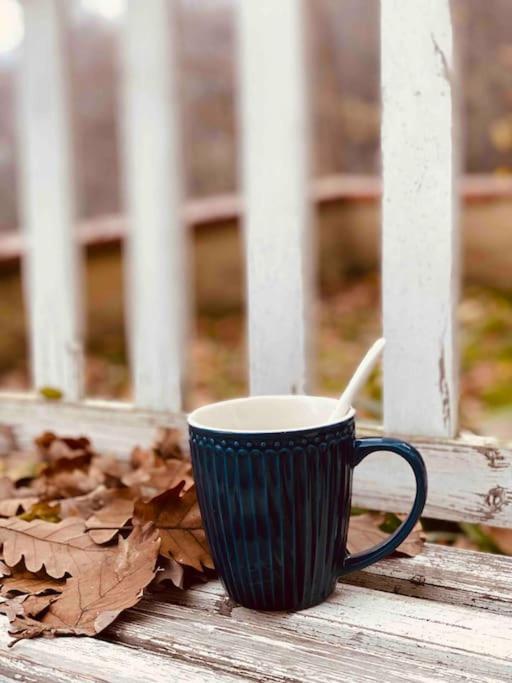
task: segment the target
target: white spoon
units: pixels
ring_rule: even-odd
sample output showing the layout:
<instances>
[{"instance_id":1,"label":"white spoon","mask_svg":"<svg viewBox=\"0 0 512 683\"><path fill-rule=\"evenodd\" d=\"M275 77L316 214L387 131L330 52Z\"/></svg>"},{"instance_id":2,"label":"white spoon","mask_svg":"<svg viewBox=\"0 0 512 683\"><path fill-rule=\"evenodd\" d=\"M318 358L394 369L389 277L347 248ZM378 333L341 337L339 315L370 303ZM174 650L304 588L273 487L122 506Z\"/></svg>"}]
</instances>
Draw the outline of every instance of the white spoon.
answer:
<instances>
[{"instance_id":1,"label":"white spoon","mask_svg":"<svg viewBox=\"0 0 512 683\"><path fill-rule=\"evenodd\" d=\"M341 395L328 421L330 423L334 422L343 418L350 409L355 397L367 380L369 375L383 351L385 344L385 338L380 338L372 345L360 363L345 389Z\"/></svg>"}]
</instances>

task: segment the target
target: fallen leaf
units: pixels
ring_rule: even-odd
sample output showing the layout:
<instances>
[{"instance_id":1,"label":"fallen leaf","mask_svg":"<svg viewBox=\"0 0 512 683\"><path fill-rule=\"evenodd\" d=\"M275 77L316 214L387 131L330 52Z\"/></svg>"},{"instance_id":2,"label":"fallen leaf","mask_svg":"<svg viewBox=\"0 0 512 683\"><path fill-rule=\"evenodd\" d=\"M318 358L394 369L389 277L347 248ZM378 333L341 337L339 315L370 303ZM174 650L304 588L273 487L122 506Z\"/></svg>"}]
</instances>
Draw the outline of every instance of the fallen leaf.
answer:
<instances>
[{"instance_id":1,"label":"fallen leaf","mask_svg":"<svg viewBox=\"0 0 512 683\"><path fill-rule=\"evenodd\" d=\"M105 483L108 487L115 488L120 488L122 481L122 477L131 471L131 465L129 461L120 459L113 456L96 455L93 459L94 464L105 476Z\"/></svg>"},{"instance_id":2,"label":"fallen leaf","mask_svg":"<svg viewBox=\"0 0 512 683\"><path fill-rule=\"evenodd\" d=\"M113 551L97 544L85 532L85 523L83 519L70 517L56 524L37 520L27 522L18 518L0 519L0 540L3 544L4 560L8 566L13 567L24 558L26 569L35 573L44 567L49 575L55 578L61 578L67 573L72 575L80 572L89 566L96 566L104 560L103 554Z\"/></svg>"},{"instance_id":3,"label":"fallen leaf","mask_svg":"<svg viewBox=\"0 0 512 683\"><path fill-rule=\"evenodd\" d=\"M14 497L16 494L16 488L14 483L9 477L5 476L0 476L0 499L3 500Z\"/></svg>"},{"instance_id":4,"label":"fallen leaf","mask_svg":"<svg viewBox=\"0 0 512 683\"><path fill-rule=\"evenodd\" d=\"M55 401L62 399L64 393L60 389L53 387L48 386L44 386L39 389L39 394L44 398L48 400Z\"/></svg>"},{"instance_id":5,"label":"fallen leaf","mask_svg":"<svg viewBox=\"0 0 512 683\"><path fill-rule=\"evenodd\" d=\"M25 511L38 501L38 497L34 495L34 491L28 487L16 488L11 480L7 477L0 477L0 517L9 517L17 515L21 511Z\"/></svg>"},{"instance_id":6,"label":"fallen leaf","mask_svg":"<svg viewBox=\"0 0 512 683\"><path fill-rule=\"evenodd\" d=\"M171 558L162 558L163 565L159 567L151 586L154 587L160 586L162 583L169 582L178 588L183 589L184 583L184 570L183 566Z\"/></svg>"},{"instance_id":7,"label":"fallen leaf","mask_svg":"<svg viewBox=\"0 0 512 683\"><path fill-rule=\"evenodd\" d=\"M132 453L131 463L137 468L122 477L122 482L125 486L135 489L141 498L151 498L159 493L174 487L183 481L187 489L193 485L192 468L190 461L175 459L163 459L155 452L137 448Z\"/></svg>"},{"instance_id":8,"label":"fallen leaf","mask_svg":"<svg viewBox=\"0 0 512 683\"><path fill-rule=\"evenodd\" d=\"M35 573L27 571L22 565L21 568L17 567L11 570L11 576L2 579L2 585L0 589L0 594L5 597L9 594L16 593L38 595L50 592L53 593L58 593L62 591L64 585L64 581L55 579L47 575L42 571Z\"/></svg>"},{"instance_id":9,"label":"fallen leaf","mask_svg":"<svg viewBox=\"0 0 512 683\"><path fill-rule=\"evenodd\" d=\"M35 439L35 443L43 457L48 463L55 463L62 459L67 460L82 460L90 461L93 455L90 442L88 438L82 436L77 438L73 437L61 437L52 432L45 432Z\"/></svg>"},{"instance_id":10,"label":"fallen leaf","mask_svg":"<svg viewBox=\"0 0 512 683\"><path fill-rule=\"evenodd\" d=\"M0 560L0 578L3 578L11 575L11 568L6 565L3 560Z\"/></svg>"},{"instance_id":11,"label":"fallen leaf","mask_svg":"<svg viewBox=\"0 0 512 683\"><path fill-rule=\"evenodd\" d=\"M128 489L122 489L118 490L112 490L109 502L86 520L86 527L90 536L96 543L101 544L111 541L128 521L132 517L134 508L134 497L132 492Z\"/></svg>"},{"instance_id":12,"label":"fallen leaf","mask_svg":"<svg viewBox=\"0 0 512 683\"><path fill-rule=\"evenodd\" d=\"M61 521L60 512L60 506L58 502L54 503L44 501L39 503L37 497L34 502L19 518L28 522L38 519L49 522L56 523Z\"/></svg>"},{"instance_id":13,"label":"fallen leaf","mask_svg":"<svg viewBox=\"0 0 512 683\"><path fill-rule=\"evenodd\" d=\"M32 618L40 615L56 598L55 594L39 595L22 594L5 600L0 604L0 612L6 615L12 624L18 619Z\"/></svg>"},{"instance_id":14,"label":"fallen leaf","mask_svg":"<svg viewBox=\"0 0 512 683\"><path fill-rule=\"evenodd\" d=\"M46 468L39 478L34 484L34 488L41 498L50 499L77 497L92 492L105 481L105 475L98 467L92 464L84 468L80 467L76 467L73 460L60 459L57 463Z\"/></svg>"},{"instance_id":15,"label":"fallen leaf","mask_svg":"<svg viewBox=\"0 0 512 683\"><path fill-rule=\"evenodd\" d=\"M160 530L162 541L160 552L163 556L172 558L181 564L186 564L202 572L203 567L213 568L213 564L202 525L199 508L197 501L195 487L191 488L181 496L185 484L181 483L146 502L141 500L135 502L134 517L134 522L143 523L151 522Z\"/></svg>"},{"instance_id":16,"label":"fallen leaf","mask_svg":"<svg viewBox=\"0 0 512 683\"><path fill-rule=\"evenodd\" d=\"M41 636L72 635L95 635L108 626L124 610L136 604L142 596L142 591L151 581L155 574L155 566L160 541L157 529L149 527L136 527L127 539L121 538L115 553L105 556L100 566L81 573L68 579L62 592L45 610L39 618L35 615L17 615L12 621L10 632L16 640Z\"/></svg>"},{"instance_id":17,"label":"fallen leaf","mask_svg":"<svg viewBox=\"0 0 512 683\"><path fill-rule=\"evenodd\" d=\"M512 555L512 529L493 527L485 525L481 525L481 530L491 538L492 540L505 555Z\"/></svg>"},{"instance_id":18,"label":"fallen leaf","mask_svg":"<svg viewBox=\"0 0 512 683\"><path fill-rule=\"evenodd\" d=\"M158 432L154 447L155 452L164 460L174 459L190 461L190 457L188 449L184 447L182 431L174 428L161 428Z\"/></svg>"},{"instance_id":19,"label":"fallen leaf","mask_svg":"<svg viewBox=\"0 0 512 683\"><path fill-rule=\"evenodd\" d=\"M29 451L15 450L4 456L0 461L0 474L6 477L16 484L26 480L32 479L40 473L42 465L40 455L34 451Z\"/></svg>"},{"instance_id":20,"label":"fallen leaf","mask_svg":"<svg viewBox=\"0 0 512 683\"><path fill-rule=\"evenodd\" d=\"M397 515L388 515L384 513L366 513L350 517L347 545L349 552L353 554L367 550L389 538L390 533L403 521L403 516ZM420 523L417 523L408 537L393 553L412 557L420 553L425 542L425 537Z\"/></svg>"}]
</instances>

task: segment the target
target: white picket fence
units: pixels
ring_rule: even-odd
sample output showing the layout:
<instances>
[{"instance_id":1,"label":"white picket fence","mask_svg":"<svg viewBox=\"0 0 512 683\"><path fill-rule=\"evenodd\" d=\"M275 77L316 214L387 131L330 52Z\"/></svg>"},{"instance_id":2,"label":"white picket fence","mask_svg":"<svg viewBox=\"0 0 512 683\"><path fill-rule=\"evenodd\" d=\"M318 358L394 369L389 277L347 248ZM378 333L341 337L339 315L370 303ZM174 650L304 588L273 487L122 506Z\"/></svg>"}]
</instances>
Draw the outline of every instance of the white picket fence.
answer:
<instances>
[{"instance_id":1,"label":"white picket fence","mask_svg":"<svg viewBox=\"0 0 512 683\"><path fill-rule=\"evenodd\" d=\"M76 241L72 138L65 45L67 0L27 0L24 4L26 32L20 78L21 205L26 241L24 271L31 332L32 395L3 395L0 401L0 420L15 425L22 440L47 427L93 435L98 445L122 453L136 441L149 440L158 424L183 424L182 403L187 332L186 232L183 219L181 145L172 3L167 0L128 1L122 33L122 117L126 207L130 224L125 256L128 290L127 313L134 392L134 405L86 400L83 394L82 258ZM384 425L386 432L411 434L428 461L430 492L427 515L512 526L512 450L477 437L457 436L458 371L455 317L459 283L458 256L457 158L452 131L457 128L453 45L449 0L381 0L383 208L383 327L387 342L384 364ZM244 197L249 331L249 374L252 393L286 393L306 391L312 260L312 216L308 199L309 169L305 10L300 0L246 0L237 3L239 45L241 162ZM377 460L362 468L357 480L356 503L404 512L410 507L412 482L390 462ZM58 387L65 396L53 404L38 397L38 388Z\"/></svg>"}]
</instances>

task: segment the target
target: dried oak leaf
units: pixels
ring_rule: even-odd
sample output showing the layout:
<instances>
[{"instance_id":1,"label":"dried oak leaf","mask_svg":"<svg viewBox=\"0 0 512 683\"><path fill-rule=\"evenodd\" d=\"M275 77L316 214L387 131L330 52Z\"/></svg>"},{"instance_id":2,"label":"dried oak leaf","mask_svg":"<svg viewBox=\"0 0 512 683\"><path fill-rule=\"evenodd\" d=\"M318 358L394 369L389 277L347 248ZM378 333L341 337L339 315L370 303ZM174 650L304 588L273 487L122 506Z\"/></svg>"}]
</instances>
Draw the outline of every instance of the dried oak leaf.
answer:
<instances>
[{"instance_id":1,"label":"dried oak leaf","mask_svg":"<svg viewBox=\"0 0 512 683\"><path fill-rule=\"evenodd\" d=\"M7 566L3 560L0 560L0 578L3 579L3 578L11 575L11 568Z\"/></svg>"},{"instance_id":2,"label":"dried oak leaf","mask_svg":"<svg viewBox=\"0 0 512 683\"><path fill-rule=\"evenodd\" d=\"M90 440L83 436L77 438L73 437L61 437L52 432L45 432L35 439L35 443L39 451L46 462L54 464L62 460L73 460L77 466L79 460L81 465L90 462L93 452Z\"/></svg>"},{"instance_id":3,"label":"dried oak leaf","mask_svg":"<svg viewBox=\"0 0 512 683\"><path fill-rule=\"evenodd\" d=\"M0 474L8 478L15 483L20 483L24 481L32 479L40 473L42 464L40 455L34 451L14 450L0 459Z\"/></svg>"},{"instance_id":4,"label":"dried oak leaf","mask_svg":"<svg viewBox=\"0 0 512 683\"><path fill-rule=\"evenodd\" d=\"M97 545L86 532L84 519L70 517L56 524L37 520L27 522L18 518L0 519L0 541L3 545L4 561L9 567L14 567L20 560L24 559L27 570L35 573L44 567L49 575L55 578L61 578L67 573L72 575L80 572L90 566L97 567L104 559L103 554L112 553L112 549Z\"/></svg>"},{"instance_id":5,"label":"dried oak leaf","mask_svg":"<svg viewBox=\"0 0 512 683\"><path fill-rule=\"evenodd\" d=\"M40 615L53 601L57 599L55 594L38 595L22 594L11 598L6 598L0 604L0 613L4 614L8 617L10 622L13 623L19 618L34 618Z\"/></svg>"},{"instance_id":6,"label":"dried oak leaf","mask_svg":"<svg viewBox=\"0 0 512 683\"><path fill-rule=\"evenodd\" d=\"M173 458L164 459L152 450L147 450L137 447L132 451L131 460L133 470L122 477L122 483L126 486L134 489L140 498L151 498L159 493L174 487L183 480L186 489L193 485L192 469L190 461Z\"/></svg>"},{"instance_id":7,"label":"dried oak leaf","mask_svg":"<svg viewBox=\"0 0 512 683\"><path fill-rule=\"evenodd\" d=\"M122 483L122 477L132 470L129 460L122 460L114 456L98 455L98 454L94 456L93 461L94 466L102 472L105 476L105 485L112 488L119 488Z\"/></svg>"},{"instance_id":8,"label":"dried oak leaf","mask_svg":"<svg viewBox=\"0 0 512 683\"><path fill-rule=\"evenodd\" d=\"M146 502L139 499L135 504L134 515L134 523L143 523L152 522L159 529L162 541L160 551L162 556L172 558L178 562L192 567L201 572L204 567L213 568L213 564L203 528L197 500L195 486L181 494L185 483L181 483Z\"/></svg>"},{"instance_id":9,"label":"dried oak leaf","mask_svg":"<svg viewBox=\"0 0 512 683\"><path fill-rule=\"evenodd\" d=\"M173 459L190 461L190 456L188 450L184 445L182 432L180 430L173 428L159 428L156 439L153 447L156 453L164 460Z\"/></svg>"},{"instance_id":10,"label":"dried oak leaf","mask_svg":"<svg viewBox=\"0 0 512 683\"><path fill-rule=\"evenodd\" d=\"M27 487L16 488L11 480L3 476L0 480L0 517L11 517L29 509L32 505L38 501L38 497L34 495L34 490Z\"/></svg>"},{"instance_id":11,"label":"dried oak leaf","mask_svg":"<svg viewBox=\"0 0 512 683\"><path fill-rule=\"evenodd\" d=\"M356 553L367 550L373 546L387 539L392 531L397 527L404 517L399 515L390 515L380 513L366 513L351 517L348 534L347 546L350 553ZM425 536L419 521L406 539L393 553L412 557L420 553L425 542Z\"/></svg>"},{"instance_id":12,"label":"dried oak leaf","mask_svg":"<svg viewBox=\"0 0 512 683\"><path fill-rule=\"evenodd\" d=\"M11 569L11 575L1 580L2 585L0 589L0 595L5 596L16 594L24 594L39 595L47 593L60 593L64 586L64 580L55 579L47 575L43 570L35 573L27 571L22 565Z\"/></svg>"},{"instance_id":13,"label":"dried oak leaf","mask_svg":"<svg viewBox=\"0 0 512 683\"><path fill-rule=\"evenodd\" d=\"M61 521L60 510L60 506L58 502L48 502L44 501L40 502L36 498L35 501L23 514L19 515L20 519L29 522L37 519L54 523Z\"/></svg>"},{"instance_id":14,"label":"dried oak leaf","mask_svg":"<svg viewBox=\"0 0 512 683\"><path fill-rule=\"evenodd\" d=\"M60 515L62 519L69 517L80 517L86 520L103 507L111 500L111 489L106 488L102 483L92 491L84 495L62 499L58 501L60 508Z\"/></svg>"},{"instance_id":15,"label":"dried oak leaf","mask_svg":"<svg viewBox=\"0 0 512 683\"><path fill-rule=\"evenodd\" d=\"M16 640L41 636L74 635L95 635L105 628L124 610L136 604L142 596L142 591L153 579L155 572L155 565L160 541L158 531L150 526L135 528L127 539L120 539L115 553L105 556L103 562L97 567L85 571L68 579L60 596L38 615L18 615L11 621L10 633Z\"/></svg>"},{"instance_id":16,"label":"dried oak leaf","mask_svg":"<svg viewBox=\"0 0 512 683\"><path fill-rule=\"evenodd\" d=\"M161 558L160 564L150 588L155 588L160 586L164 583L169 582L178 588L183 589L184 585L184 574L185 572L184 567L173 559L165 557L166 558Z\"/></svg>"},{"instance_id":17,"label":"dried oak leaf","mask_svg":"<svg viewBox=\"0 0 512 683\"><path fill-rule=\"evenodd\" d=\"M34 484L34 488L40 497L48 500L60 498L67 498L80 496L92 492L105 481L105 475L94 463L78 468L75 460L60 459L57 463L48 465Z\"/></svg>"},{"instance_id":18,"label":"dried oak leaf","mask_svg":"<svg viewBox=\"0 0 512 683\"><path fill-rule=\"evenodd\" d=\"M134 508L134 493L129 489L112 489L105 491L108 495L108 502L100 509L87 519L86 525L89 535L96 543L101 544L109 542L116 536L119 531L132 517Z\"/></svg>"}]
</instances>

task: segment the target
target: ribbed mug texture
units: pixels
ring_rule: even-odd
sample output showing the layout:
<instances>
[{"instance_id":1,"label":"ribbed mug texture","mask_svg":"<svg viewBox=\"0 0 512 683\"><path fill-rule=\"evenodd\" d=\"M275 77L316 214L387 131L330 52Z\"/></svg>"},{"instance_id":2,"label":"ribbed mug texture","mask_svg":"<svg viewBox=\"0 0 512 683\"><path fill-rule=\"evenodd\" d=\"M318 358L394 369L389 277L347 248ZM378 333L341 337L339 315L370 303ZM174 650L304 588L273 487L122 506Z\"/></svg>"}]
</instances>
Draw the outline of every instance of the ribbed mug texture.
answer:
<instances>
[{"instance_id":1,"label":"ribbed mug texture","mask_svg":"<svg viewBox=\"0 0 512 683\"><path fill-rule=\"evenodd\" d=\"M354 418L340 424L292 432L246 434L217 432L190 426L190 439L193 467L201 513L215 564L229 595L241 605L255 609L290 610L302 609L321 602L333 591L337 578L342 572L346 552L346 541L350 510L352 471L355 438Z\"/></svg>"}]
</instances>

